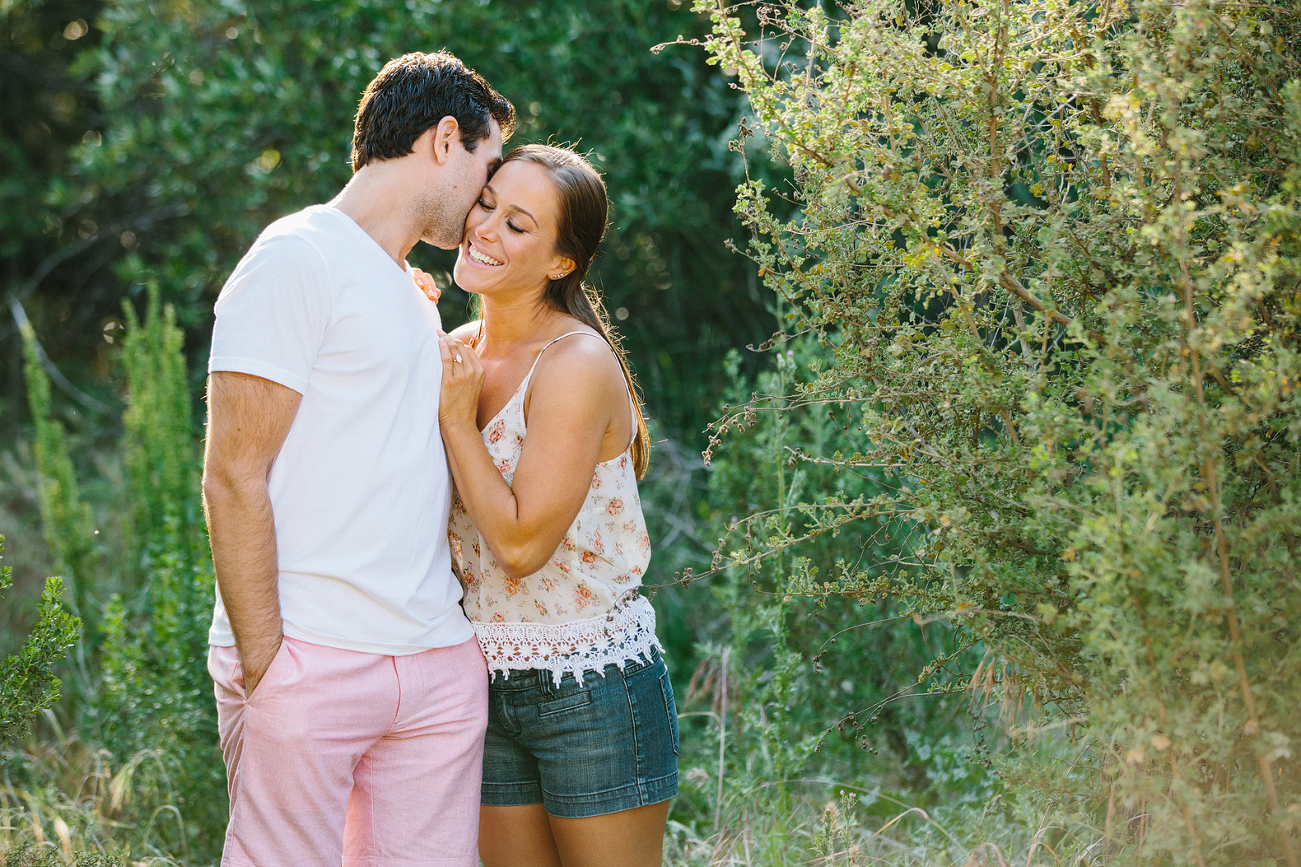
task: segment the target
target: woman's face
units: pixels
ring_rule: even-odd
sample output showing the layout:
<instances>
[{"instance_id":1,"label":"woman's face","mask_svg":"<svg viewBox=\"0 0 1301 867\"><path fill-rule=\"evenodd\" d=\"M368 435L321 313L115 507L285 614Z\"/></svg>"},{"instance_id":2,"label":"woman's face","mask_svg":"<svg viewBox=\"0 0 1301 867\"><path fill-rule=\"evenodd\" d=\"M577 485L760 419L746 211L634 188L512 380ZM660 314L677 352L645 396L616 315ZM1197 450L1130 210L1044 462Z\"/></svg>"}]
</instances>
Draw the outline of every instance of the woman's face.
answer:
<instances>
[{"instance_id":1,"label":"woman's face","mask_svg":"<svg viewBox=\"0 0 1301 867\"><path fill-rule=\"evenodd\" d=\"M571 271L575 263L556 252L558 193L545 168L524 159L504 163L491 178L467 216L464 234L453 273L456 283L467 292L493 294L503 291L542 290L549 278Z\"/></svg>"}]
</instances>

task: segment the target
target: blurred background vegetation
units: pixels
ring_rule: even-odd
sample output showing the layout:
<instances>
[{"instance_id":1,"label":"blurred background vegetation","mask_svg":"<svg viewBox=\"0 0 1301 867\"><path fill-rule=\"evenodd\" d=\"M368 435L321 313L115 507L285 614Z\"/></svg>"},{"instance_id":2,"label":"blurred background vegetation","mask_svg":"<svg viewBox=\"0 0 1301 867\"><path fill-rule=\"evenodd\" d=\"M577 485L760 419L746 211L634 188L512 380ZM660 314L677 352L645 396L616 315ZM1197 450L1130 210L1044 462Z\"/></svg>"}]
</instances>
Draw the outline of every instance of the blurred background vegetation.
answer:
<instances>
[{"instance_id":1,"label":"blurred background vegetation","mask_svg":"<svg viewBox=\"0 0 1301 867\"><path fill-rule=\"evenodd\" d=\"M1301 809L1282 707L1297 690L1293 562L1296 472L1297 392L1297 86L1297 10L1210 3L1005 4L1000 0L745 3L724 17L715 3L674 0L338 0L0 0L0 262L0 528L14 585L1 615L0 850L6 865L211 864L219 857L226 802L205 653L213 584L196 485L211 307L228 272L268 221L331 196L347 181L352 116L362 88L391 56L447 48L486 76L521 112L514 140L576 143L607 176L612 226L593 273L643 386L655 444L644 495L655 551L648 579L682 716L682 791L671 812L665 859L672 864L1285 864ZM1243 538L1277 540L1240 607L1253 639L1240 669L1267 683L1255 729L1246 732L1221 616L1207 572L1207 486L1196 481L1220 436L1227 499L1272 521ZM1171 398L1145 416L1135 409L1181 319L1151 287L1173 284L1183 266L1200 281L1194 305L1205 316L1233 307L1232 327L1190 341L1223 383L1245 376L1262 398L1174 456L1161 446L1214 414ZM1194 164L1170 139L1216 154L1201 193L1273 222L1171 217L1167 185ZM1130 525L1088 511L1132 434ZM1234 275L1206 270L1227 249L1271 265L1242 309L1223 300ZM421 245L410 259L444 284L443 319L462 320L469 298L449 283L449 254ZM1007 134L1008 164L981 162L987 129ZM1253 757L1276 767L1282 794L1267 805ZM1133 553L1125 535L1145 521L1164 535ZM927 249L955 250L965 267L936 267ZM1190 571L1201 579L1197 605L1181 603ZM1183 225L1202 246L1193 254L1172 240ZM1163 389L1188 397L1179 370Z\"/></svg>"}]
</instances>

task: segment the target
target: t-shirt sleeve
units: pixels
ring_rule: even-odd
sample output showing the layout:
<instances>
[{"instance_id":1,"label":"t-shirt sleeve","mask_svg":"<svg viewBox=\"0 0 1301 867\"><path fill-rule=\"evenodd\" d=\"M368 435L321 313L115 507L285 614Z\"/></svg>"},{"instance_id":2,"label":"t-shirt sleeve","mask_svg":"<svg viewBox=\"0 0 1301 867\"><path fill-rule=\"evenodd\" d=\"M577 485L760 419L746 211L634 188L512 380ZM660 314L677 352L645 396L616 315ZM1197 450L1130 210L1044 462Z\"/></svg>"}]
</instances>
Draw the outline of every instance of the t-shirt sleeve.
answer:
<instances>
[{"instance_id":1,"label":"t-shirt sleeve","mask_svg":"<svg viewBox=\"0 0 1301 867\"><path fill-rule=\"evenodd\" d=\"M260 238L243 258L222 289L215 306L215 320L208 372L225 371L249 374L278 383L304 395L314 363L328 327L331 305L330 286L320 254L306 241L292 234Z\"/></svg>"}]
</instances>

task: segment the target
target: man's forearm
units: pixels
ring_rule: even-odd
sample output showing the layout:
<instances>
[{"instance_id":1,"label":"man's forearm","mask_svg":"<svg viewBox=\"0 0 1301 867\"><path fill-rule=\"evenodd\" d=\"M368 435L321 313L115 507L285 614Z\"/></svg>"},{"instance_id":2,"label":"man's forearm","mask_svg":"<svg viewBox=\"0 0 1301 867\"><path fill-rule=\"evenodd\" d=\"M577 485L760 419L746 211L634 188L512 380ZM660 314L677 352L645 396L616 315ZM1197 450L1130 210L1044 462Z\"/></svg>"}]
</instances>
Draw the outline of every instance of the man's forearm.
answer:
<instances>
[{"instance_id":1,"label":"man's forearm","mask_svg":"<svg viewBox=\"0 0 1301 867\"><path fill-rule=\"evenodd\" d=\"M204 497L217 582L240 656L244 675L246 693L251 694L277 652L282 641L282 628L278 592L278 571L274 521L269 497L265 485L230 483L204 478Z\"/></svg>"},{"instance_id":2,"label":"man's forearm","mask_svg":"<svg viewBox=\"0 0 1301 867\"><path fill-rule=\"evenodd\" d=\"M269 473L286 439L302 396L285 386L248 374L218 371L209 376L209 419L204 462L203 495L218 586L241 660L247 695L252 693L281 645L283 635L278 593L278 564L274 518L268 488Z\"/></svg>"}]
</instances>

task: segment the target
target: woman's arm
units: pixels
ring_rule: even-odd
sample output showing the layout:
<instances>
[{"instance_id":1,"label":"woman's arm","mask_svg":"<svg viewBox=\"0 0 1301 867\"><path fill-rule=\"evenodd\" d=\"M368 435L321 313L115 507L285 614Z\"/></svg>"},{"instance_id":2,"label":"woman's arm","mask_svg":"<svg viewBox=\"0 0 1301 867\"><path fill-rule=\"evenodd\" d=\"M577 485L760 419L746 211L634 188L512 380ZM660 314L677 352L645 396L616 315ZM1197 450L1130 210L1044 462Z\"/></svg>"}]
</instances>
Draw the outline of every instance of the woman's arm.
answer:
<instances>
[{"instance_id":1,"label":"woman's arm","mask_svg":"<svg viewBox=\"0 0 1301 867\"><path fill-rule=\"evenodd\" d=\"M477 530L481 533L504 571L512 577L523 577L539 570L556 550L586 498L606 435L616 414L631 415L622 371L605 341L584 337L567 338L547 350L531 378L527 418L528 430L512 483L508 485L491 459L476 423L478 397L483 383L482 365L468 345L451 336L441 338L444 372L439 416L441 429L458 492Z\"/></svg>"}]
</instances>

